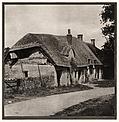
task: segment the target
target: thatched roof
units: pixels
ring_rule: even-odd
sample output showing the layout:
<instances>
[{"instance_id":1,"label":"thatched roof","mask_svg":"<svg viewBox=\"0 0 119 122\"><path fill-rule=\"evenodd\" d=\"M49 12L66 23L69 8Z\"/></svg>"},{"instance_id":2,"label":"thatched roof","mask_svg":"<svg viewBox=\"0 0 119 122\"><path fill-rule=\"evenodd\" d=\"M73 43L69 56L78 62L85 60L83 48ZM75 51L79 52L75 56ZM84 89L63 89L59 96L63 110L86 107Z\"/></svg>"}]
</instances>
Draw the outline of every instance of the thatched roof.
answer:
<instances>
[{"instance_id":1,"label":"thatched roof","mask_svg":"<svg viewBox=\"0 0 119 122\"><path fill-rule=\"evenodd\" d=\"M93 44L89 43L86 42L86 44L91 50L100 61L103 61L103 54L101 50L95 46Z\"/></svg>"},{"instance_id":2,"label":"thatched roof","mask_svg":"<svg viewBox=\"0 0 119 122\"><path fill-rule=\"evenodd\" d=\"M70 49L71 48L72 48L75 54L75 59L77 66L81 66L88 65L88 59L91 59L91 64L94 64L94 60L96 60L96 64L94 65L102 65L102 63L100 61L92 51L87 45L87 44L80 40L74 37L72 37L72 46L69 46L67 40L67 36L59 36L47 34L32 34L30 33L26 35L15 44L10 50L10 52L15 52L17 54L18 58L24 58L28 57L33 53L37 51L41 51L44 55L48 57L51 62L55 65L60 66L66 66L64 67L70 66L70 62L67 57L68 53Z\"/></svg>"}]
</instances>

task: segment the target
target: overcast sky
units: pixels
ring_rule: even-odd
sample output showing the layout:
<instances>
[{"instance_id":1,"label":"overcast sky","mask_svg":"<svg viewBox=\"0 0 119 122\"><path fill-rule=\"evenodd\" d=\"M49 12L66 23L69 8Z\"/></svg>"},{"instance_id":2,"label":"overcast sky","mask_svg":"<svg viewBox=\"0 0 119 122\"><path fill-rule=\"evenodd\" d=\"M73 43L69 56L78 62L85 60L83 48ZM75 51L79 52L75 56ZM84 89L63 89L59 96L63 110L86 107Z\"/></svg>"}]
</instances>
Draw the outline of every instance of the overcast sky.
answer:
<instances>
[{"instance_id":1,"label":"overcast sky","mask_svg":"<svg viewBox=\"0 0 119 122\"><path fill-rule=\"evenodd\" d=\"M13 46L16 42L26 34L30 32L31 33L40 33L49 34L62 35L66 35L67 33L67 29L70 28L73 36L76 36L81 33L84 35L84 41L89 42L90 42L90 38L95 38L96 40L96 46L100 47L104 44L105 40L105 39L102 34L100 29L102 25L100 23L100 18L99 14L102 10L101 5L36 5L10 5L6 5L5 8L5 47L9 46L9 47Z\"/></svg>"}]
</instances>

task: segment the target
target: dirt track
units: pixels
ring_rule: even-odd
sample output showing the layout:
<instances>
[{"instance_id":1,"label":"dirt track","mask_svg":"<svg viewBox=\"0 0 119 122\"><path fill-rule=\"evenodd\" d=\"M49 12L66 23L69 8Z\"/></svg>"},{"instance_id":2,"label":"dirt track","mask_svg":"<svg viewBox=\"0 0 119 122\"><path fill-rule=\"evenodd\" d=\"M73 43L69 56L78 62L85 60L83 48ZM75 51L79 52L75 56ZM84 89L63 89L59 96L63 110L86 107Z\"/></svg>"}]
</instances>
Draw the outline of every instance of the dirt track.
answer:
<instances>
[{"instance_id":1,"label":"dirt track","mask_svg":"<svg viewBox=\"0 0 119 122\"><path fill-rule=\"evenodd\" d=\"M29 100L16 103L5 105L4 109L5 113L5 116L47 116L55 114L55 113L73 105L77 104L81 102L85 101L89 99L96 98L101 96L110 94L114 94L115 91L114 88L110 87L112 88L97 88L89 90L83 91L74 92L62 94L54 95L45 97L41 97L34 99Z\"/></svg>"}]
</instances>

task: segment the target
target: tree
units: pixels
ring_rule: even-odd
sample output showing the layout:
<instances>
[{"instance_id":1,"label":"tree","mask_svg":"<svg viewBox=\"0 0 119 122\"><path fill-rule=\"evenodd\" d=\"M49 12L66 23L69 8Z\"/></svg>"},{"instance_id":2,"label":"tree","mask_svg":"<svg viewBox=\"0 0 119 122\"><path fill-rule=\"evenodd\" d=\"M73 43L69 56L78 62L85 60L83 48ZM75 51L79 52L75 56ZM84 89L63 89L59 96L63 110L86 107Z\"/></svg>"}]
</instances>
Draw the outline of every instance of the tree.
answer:
<instances>
[{"instance_id":1,"label":"tree","mask_svg":"<svg viewBox=\"0 0 119 122\"><path fill-rule=\"evenodd\" d=\"M112 4L107 4L102 7L102 11L100 15L101 17L101 22L103 25L102 29L101 27L102 32L106 39L107 40L103 46L102 50L103 52L103 56L104 72L104 77L107 78L114 78L114 57L115 51L114 46L115 48L116 32L116 4L114 3L110 3Z\"/></svg>"}]
</instances>

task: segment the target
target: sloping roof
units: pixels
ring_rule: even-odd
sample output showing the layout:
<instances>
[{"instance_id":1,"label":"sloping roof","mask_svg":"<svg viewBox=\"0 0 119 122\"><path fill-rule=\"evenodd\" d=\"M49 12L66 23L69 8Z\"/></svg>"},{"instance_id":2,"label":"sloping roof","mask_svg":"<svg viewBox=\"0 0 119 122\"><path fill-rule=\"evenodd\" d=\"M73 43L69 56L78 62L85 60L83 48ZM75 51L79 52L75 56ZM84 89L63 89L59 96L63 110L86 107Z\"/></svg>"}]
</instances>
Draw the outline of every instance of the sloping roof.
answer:
<instances>
[{"instance_id":1,"label":"sloping roof","mask_svg":"<svg viewBox=\"0 0 119 122\"><path fill-rule=\"evenodd\" d=\"M101 50L92 44L90 43L85 42L86 44L91 50L100 61L103 61L103 54Z\"/></svg>"},{"instance_id":2,"label":"sloping roof","mask_svg":"<svg viewBox=\"0 0 119 122\"><path fill-rule=\"evenodd\" d=\"M75 53L75 59L78 66L88 65L88 63L87 59L91 59L92 60L92 64L94 63L93 61L96 60L96 65L102 65L102 63L100 61L86 44L82 41L74 37L72 37L72 46L69 46L67 41L67 37L65 36L59 36L47 34L32 34L30 33L26 35L15 44L10 50L10 52L15 52L18 56L20 58L28 57L29 56L34 52L39 49L42 53L46 55L54 64L54 65L63 66L70 66L70 62L66 56L70 49L71 47Z\"/></svg>"}]
</instances>

